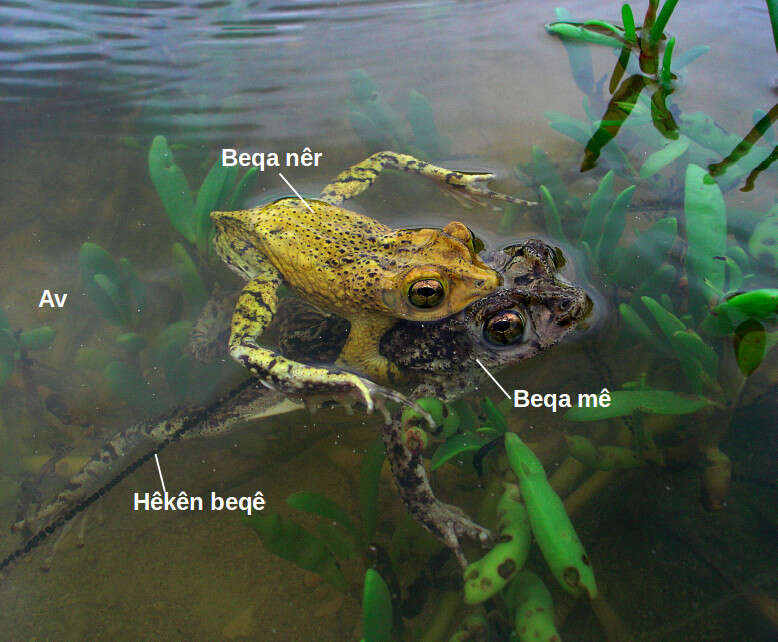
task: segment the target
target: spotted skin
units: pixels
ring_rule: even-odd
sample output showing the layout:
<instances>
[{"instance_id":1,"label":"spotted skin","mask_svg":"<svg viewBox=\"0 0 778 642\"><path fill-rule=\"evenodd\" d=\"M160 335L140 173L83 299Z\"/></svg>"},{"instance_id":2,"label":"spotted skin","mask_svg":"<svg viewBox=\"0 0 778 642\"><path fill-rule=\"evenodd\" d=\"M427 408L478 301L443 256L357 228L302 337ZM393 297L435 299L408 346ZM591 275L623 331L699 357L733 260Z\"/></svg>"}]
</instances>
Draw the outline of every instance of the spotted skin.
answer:
<instances>
[{"instance_id":1,"label":"spotted skin","mask_svg":"<svg viewBox=\"0 0 778 642\"><path fill-rule=\"evenodd\" d=\"M442 229L396 230L366 216L341 208L339 204L369 188L384 168L400 169L429 178L460 191L507 200L516 200L485 188L492 174L470 174L448 170L402 154L381 151L337 176L322 192L320 199L307 199L307 205L297 198L283 198L256 209L232 212L213 212L216 251L229 267L248 281L234 310L229 341L229 353L270 387L295 395L357 392L371 411L374 393L385 392L378 384L393 384L402 379L399 368L379 352L379 339L396 320L431 321L448 317L496 289L501 277L475 254L471 233L462 223L452 222ZM325 368L292 361L275 350L264 347L258 341L275 313L278 286L283 282L320 310L340 315L351 323L349 333L335 366ZM419 281L441 285L440 298L427 307L412 304L411 289Z\"/></svg>"},{"instance_id":2,"label":"spotted skin","mask_svg":"<svg viewBox=\"0 0 778 642\"><path fill-rule=\"evenodd\" d=\"M320 192L322 199L333 204L340 204L345 200L355 197L373 185L379 174L385 169L401 170L419 175L439 182L453 190L527 206L534 206L538 203L499 193L488 188L488 182L494 178L494 174L454 171L425 162L409 155L386 151L376 153L340 174Z\"/></svg>"}]
</instances>

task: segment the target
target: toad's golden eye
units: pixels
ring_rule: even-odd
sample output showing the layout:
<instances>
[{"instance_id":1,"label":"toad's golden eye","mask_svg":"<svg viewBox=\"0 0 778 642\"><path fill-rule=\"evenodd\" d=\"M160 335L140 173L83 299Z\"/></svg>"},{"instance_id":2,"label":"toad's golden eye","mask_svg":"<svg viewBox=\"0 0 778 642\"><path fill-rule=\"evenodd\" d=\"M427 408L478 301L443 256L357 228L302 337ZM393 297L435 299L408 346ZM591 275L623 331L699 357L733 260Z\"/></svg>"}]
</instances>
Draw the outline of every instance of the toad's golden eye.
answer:
<instances>
[{"instance_id":1,"label":"toad's golden eye","mask_svg":"<svg viewBox=\"0 0 778 642\"><path fill-rule=\"evenodd\" d=\"M445 292L443 284L438 279L422 279L412 283L408 291L408 297L411 304L419 308L431 308L436 306L443 300Z\"/></svg>"},{"instance_id":2,"label":"toad's golden eye","mask_svg":"<svg viewBox=\"0 0 778 642\"><path fill-rule=\"evenodd\" d=\"M485 322L483 332L485 338L489 343L497 345L510 345L521 339L524 333L525 320L522 314L515 310L504 310L493 316Z\"/></svg>"}]
</instances>

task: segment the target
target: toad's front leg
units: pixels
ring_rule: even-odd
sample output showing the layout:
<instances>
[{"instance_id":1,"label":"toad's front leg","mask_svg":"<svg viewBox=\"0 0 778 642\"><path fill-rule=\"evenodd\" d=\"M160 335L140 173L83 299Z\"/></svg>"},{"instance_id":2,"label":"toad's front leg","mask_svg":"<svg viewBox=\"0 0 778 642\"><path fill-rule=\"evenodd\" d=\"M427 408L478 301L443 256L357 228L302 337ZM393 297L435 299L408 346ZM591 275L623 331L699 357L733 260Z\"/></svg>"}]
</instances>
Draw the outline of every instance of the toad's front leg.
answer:
<instances>
[{"instance_id":1,"label":"toad's front leg","mask_svg":"<svg viewBox=\"0 0 778 642\"><path fill-rule=\"evenodd\" d=\"M350 406L353 402L362 401L370 414L376 406L384 412L384 400L389 399L420 410L407 398L358 375L335 367L315 366L291 360L276 350L259 345L257 339L266 328L276 311L278 286L280 282L280 276L275 268L269 264L262 264L263 273L247 283L238 298L231 322L231 332L229 342L229 352L234 359L241 363L265 385L293 397L321 401L334 400ZM430 423L429 415L421 411Z\"/></svg>"},{"instance_id":2,"label":"toad's front leg","mask_svg":"<svg viewBox=\"0 0 778 642\"><path fill-rule=\"evenodd\" d=\"M391 423L384 426L383 436L387 454L400 495L408 511L423 527L438 538L452 551L463 568L468 564L461 547L460 538L465 537L479 541L483 545L489 545L493 538L491 532L474 522L458 507L443 503L436 498L429 484L421 452L413 452L403 443L401 422L398 415Z\"/></svg>"}]
</instances>

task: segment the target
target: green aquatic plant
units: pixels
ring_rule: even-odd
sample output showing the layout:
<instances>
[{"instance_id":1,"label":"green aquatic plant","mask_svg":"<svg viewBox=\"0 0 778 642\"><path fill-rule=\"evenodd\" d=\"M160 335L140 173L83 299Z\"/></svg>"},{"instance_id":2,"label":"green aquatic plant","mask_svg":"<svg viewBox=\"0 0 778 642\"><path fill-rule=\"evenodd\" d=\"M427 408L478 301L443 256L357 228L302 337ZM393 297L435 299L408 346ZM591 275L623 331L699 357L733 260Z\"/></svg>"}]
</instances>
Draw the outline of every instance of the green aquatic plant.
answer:
<instances>
[{"instance_id":1,"label":"green aquatic plant","mask_svg":"<svg viewBox=\"0 0 778 642\"><path fill-rule=\"evenodd\" d=\"M393 622L392 601L390 591L380 574L375 569L367 569L364 582L362 603L363 617L363 641L368 642L387 642L392 639L392 626Z\"/></svg>"},{"instance_id":2,"label":"green aquatic plant","mask_svg":"<svg viewBox=\"0 0 778 642\"><path fill-rule=\"evenodd\" d=\"M213 226L210 216L211 212L217 210L234 210L238 208L255 183L259 173L258 167L251 167L238 182L238 166L226 167L219 161L214 164L204 179L195 198L183 171L175 162L171 148L164 136L158 135L153 139L148 156L149 173L154 186L172 225L187 241L196 247L201 258L208 260L212 255L211 239Z\"/></svg>"},{"instance_id":3,"label":"green aquatic plant","mask_svg":"<svg viewBox=\"0 0 778 642\"><path fill-rule=\"evenodd\" d=\"M115 395L134 406L160 411L165 397L144 375L145 369L158 370L165 378L154 383L166 382L169 393L179 400L189 397L204 385L215 385L210 377L220 378L221 366L196 363L186 350L192 324L208 297L207 290L190 255L180 243L174 243L171 252L172 272L171 288L181 302L178 314L183 318L160 327L150 327L145 314L148 307L146 286L129 260L124 258L118 260L98 244L87 242L82 245L79 254L81 280L88 297L107 322L123 329L114 338L111 348L83 346L77 351L74 363L83 370L98 373Z\"/></svg>"},{"instance_id":4,"label":"green aquatic plant","mask_svg":"<svg viewBox=\"0 0 778 642\"><path fill-rule=\"evenodd\" d=\"M337 559L351 559L364 550L374 537L377 519L377 500L379 476L385 457L383 442L380 438L374 441L363 457L360 475L360 488L361 526L357 526L349 516L347 511L334 501L318 493L310 491L300 491L287 496L286 504L295 510L317 516L325 521L318 523L316 535L311 533L291 519L266 510L246 521L270 551L306 569L317 573L339 588L344 589L346 585ZM288 538L285 531L294 532L294 538ZM275 539L284 540L277 544Z\"/></svg>"},{"instance_id":5,"label":"green aquatic plant","mask_svg":"<svg viewBox=\"0 0 778 642\"><path fill-rule=\"evenodd\" d=\"M381 89L373 78L364 70L353 70L349 75L351 94L347 102L349 113L349 121L354 131L372 153L389 149L426 159L443 156L448 153L450 142L439 133L435 123L433 109L427 97L415 89L409 92L405 117L407 121L407 129L403 124L403 118L383 100Z\"/></svg>"},{"instance_id":6,"label":"green aquatic plant","mask_svg":"<svg viewBox=\"0 0 778 642\"><path fill-rule=\"evenodd\" d=\"M9 320L3 309L0 306L0 386L3 386L8 379L13 373L20 361L26 359L27 352L43 350L51 345L55 336L55 331L48 325L41 326L27 330L13 330Z\"/></svg>"}]
</instances>

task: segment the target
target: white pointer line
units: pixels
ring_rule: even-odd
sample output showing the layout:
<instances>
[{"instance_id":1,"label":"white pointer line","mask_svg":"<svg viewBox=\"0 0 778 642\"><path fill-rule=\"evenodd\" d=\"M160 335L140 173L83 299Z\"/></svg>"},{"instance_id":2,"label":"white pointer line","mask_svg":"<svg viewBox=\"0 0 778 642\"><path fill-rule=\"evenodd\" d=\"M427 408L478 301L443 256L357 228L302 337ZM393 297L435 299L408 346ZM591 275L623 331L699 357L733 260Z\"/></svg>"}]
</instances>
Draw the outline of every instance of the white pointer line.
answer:
<instances>
[{"instance_id":1,"label":"white pointer line","mask_svg":"<svg viewBox=\"0 0 778 642\"><path fill-rule=\"evenodd\" d=\"M478 358L475 359L478 364L484 371L489 377L498 387L505 395L508 399L512 399L510 395L494 377L481 362Z\"/></svg>"},{"instance_id":2,"label":"white pointer line","mask_svg":"<svg viewBox=\"0 0 778 642\"><path fill-rule=\"evenodd\" d=\"M307 207L311 213L314 213L313 209L310 206L297 191L285 177L279 172L280 177L303 203Z\"/></svg>"},{"instance_id":3,"label":"white pointer line","mask_svg":"<svg viewBox=\"0 0 778 642\"><path fill-rule=\"evenodd\" d=\"M163 493L167 494L166 493L166 490L164 481L157 453L155 453L154 456L158 470L162 487Z\"/></svg>"}]
</instances>

